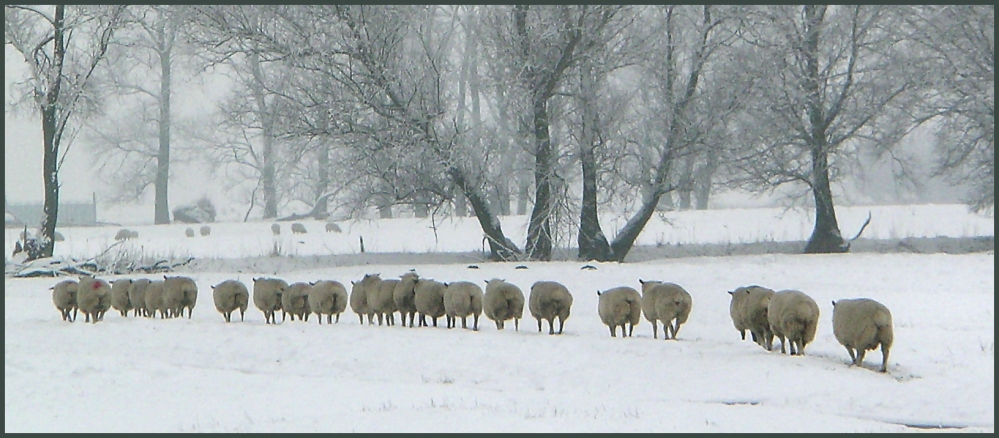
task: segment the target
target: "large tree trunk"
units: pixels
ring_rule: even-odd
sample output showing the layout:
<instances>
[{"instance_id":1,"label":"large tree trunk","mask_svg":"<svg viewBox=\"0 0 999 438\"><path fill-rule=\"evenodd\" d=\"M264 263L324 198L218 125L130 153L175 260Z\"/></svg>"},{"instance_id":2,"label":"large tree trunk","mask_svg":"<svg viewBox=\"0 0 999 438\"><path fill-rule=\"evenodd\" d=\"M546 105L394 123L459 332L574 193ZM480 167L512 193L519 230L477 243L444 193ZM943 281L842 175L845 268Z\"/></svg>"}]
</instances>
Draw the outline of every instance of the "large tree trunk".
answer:
<instances>
[{"instance_id":1,"label":"large tree trunk","mask_svg":"<svg viewBox=\"0 0 999 438\"><path fill-rule=\"evenodd\" d=\"M170 116L171 72L171 56L169 46L164 44L159 52L161 71L161 77L159 103L159 147L157 157L157 167L155 181L155 191L154 224L170 224L170 215L168 197L169 168L170 164L170 134L171 120ZM166 36L161 33L160 37L161 43Z\"/></svg>"},{"instance_id":2,"label":"large tree trunk","mask_svg":"<svg viewBox=\"0 0 999 438\"><path fill-rule=\"evenodd\" d=\"M54 237L58 214L59 198L58 165L58 155L62 132L59 128L59 109L57 103L61 89L62 77L62 69L65 57L64 32L65 5L56 5L53 25L54 29L54 57L53 61L56 74L52 85L45 97L41 107L43 138L43 185L44 189L43 218L41 226L42 236L41 249L37 257L29 253L29 259L41 257L51 257L54 252L55 241Z\"/></svg>"},{"instance_id":3,"label":"large tree trunk","mask_svg":"<svg viewBox=\"0 0 999 438\"><path fill-rule=\"evenodd\" d=\"M805 79L803 86L806 96L807 114L810 128L809 139L812 164L812 188L815 204L816 218L815 227L804 250L805 253L840 253L848 251L849 247L844 241L840 233L835 215L829 178L827 132L819 88L819 35L826 8L813 5L804 5L807 25L804 52L806 66Z\"/></svg>"},{"instance_id":4,"label":"large tree trunk","mask_svg":"<svg viewBox=\"0 0 999 438\"><path fill-rule=\"evenodd\" d=\"M535 155L535 200L528 227L527 245L525 251L530 259L547 261L551 260L552 246L551 217L553 203L551 178L554 171L554 160L549 130L549 124L546 99L535 98L533 106L534 122L534 132L536 144Z\"/></svg>"},{"instance_id":5,"label":"large tree trunk","mask_svg":"<svg viewBox=\"0 0 999 438\"><path fill-rule=\"evenodd\" d=\"M261 69L258 54L252 53L249 57L252 75L250 87L253 93L256 107L256 115L261 125L263 148L261 156L261 183L263 187L264 205L264 219L277 218L277 212L276 169L273 133L273 118L264 93L264 82L263 73Z\"/></svg>"},{"instance_id":6,"label":"large tree trunk","mask_svg":"<svg viewBox=\"0 0 999 438\"><path fill-rule=\"evenodd\" d=\"M582 134L580 140L580 162L582 173L582 200L578 235L577 239L578 247L578 259L585 260L608 261L613 260L613 256L610 245L603 233L599 221L597 201L597 165L594 151L596 147L597 112L595 106L595 87L592 76L592 70L588 64L583 64L581 78L580 103L582 107Z\"/></svg>"},{"instance_id":7,"label":"large tree trunk","mask_svg":"<svg viewBox=\"0 0 999 438\"><path fill-rule=\"evenodd\" d=\"M490 260L499 261L516 259L521 250L503 233L501 225L497 217L493 214L479 191L471 185L463 172L455 167L449 167L448 173L457 186L464 192L486 237L490 247Z\"/></svg>"},{"instance_id":8,"label":"large tree trunk","mask_svg":"<svg viewBox=\"0 0 999 438\"><path fill-rule=\"evenodd\" d=\"M681 174L678 191L679 199L679 210L689 210L692 205L692 195L694 188L694 174L695 154L689 153L683 158L683 170Z\"/></svg>"},{"instance_id":9,"label":"large tree trunk","mask_svg":"<svg viewBox=\"0 0 999 438\"><path fill-rule=\"evenodd\" d=\"M695 186L694 190L694 194L696 201L695 208L698 210L706 210L708 207L709 199L711 191L713 175L717 169L718 163L717 153L713 150L708 150L706 156L706 163L697 170L694 182Z\"/></svg>"},{"instance_id":10,"label":"large tree trunk","mask_svg":"<svg viewBox=\"0 0 999 438\"><path fill-rule=\"evenodd\" d=\"M530 187L530 182L529 175L525 172L521 177L517 178L517 215L523 215L527 214L527 206L530 200L530 195L529 191Z\"/></svg>"},{"instance_id":11,"label":"large tree trunk","mask_svg":"<svg viewBox=\"0 0 999 438\"><path fill-rule=\"evenodd\" d=\"M329 158L330 148L329 143L323 143L318 150L319 178L317 185L317 197L325 194L329 189L331 184L330 167L330 156ZM329 197L320 200L316 208L316 216L325 218L329 216L328 206L329 204Z\"/></svg>"}]
</instances>

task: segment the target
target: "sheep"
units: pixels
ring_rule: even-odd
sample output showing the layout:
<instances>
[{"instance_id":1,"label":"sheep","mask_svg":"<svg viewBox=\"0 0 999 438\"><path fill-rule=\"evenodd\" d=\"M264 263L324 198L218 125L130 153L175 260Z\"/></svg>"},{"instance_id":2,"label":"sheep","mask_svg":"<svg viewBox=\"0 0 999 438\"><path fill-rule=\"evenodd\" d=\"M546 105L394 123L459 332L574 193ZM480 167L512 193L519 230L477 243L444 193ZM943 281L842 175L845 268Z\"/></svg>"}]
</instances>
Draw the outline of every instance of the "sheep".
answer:
<instances>
[{"instance_id":1,"label":"sheep","mask_svg":"<svg viewBox=\"0 0 999 438\"><path fill-rule=\"evenodd\" d=\"M104 315L111 305L111 286L104 280L90 276L84 275L80 277L77 287L77 305L80 311L85 314L86 318L85 322L89 322L96 323L103 320Z\"/></svg>"},{"instance_id":2,"label":"sheep","mask_svg":"<svg viewBox=\"0 0 999 438\"><path fill-rule=\"evenodd\" d=\"M443 283L428 279L417 279L414 289L414 303L416 308L420 315L420 326L427 327L426 317L429 316L433 321L433 326L437 327L438 318L445 315L444 294L446 287Z\"/></svg>"},{"instance_id":3,"label":"sheep","mask_svg":"<svg viewBox=\"0 0 999 438\"><path fill-rule=\"evenodd\" d=\"M640 322L642 314L642 298L636 289L626 286L620 286L602 292L598 290L598 313L600 318L609 328L612 337L616 337L616 327L621 326L622 337L628 337L633 335L634 326ZM626 333L625 329L626 323L630 325Z\"/></svg>"},{"instance_id":4,"label":"sheep","mask_svg":"<svg viewBox=\"0 0 999 438\"><path fill-rule=\"evenodd\" d=\"M413 271L403 274L393 290L393 299L397 309L400 313L402 326L406 326L406 316L409 315L409 328L414 327L414 321L417 311L415 304L415 286L420 276Z\"/></svg>"},{"instance_id":5,"label":"sheep","mask_svg":"<svg viewBox=\"0 0 999 438\"><path fill-rule=\"evenodd\" d=\"M887 372L887 367L889 352L893 342L893 327L891 314L887 307L877 301L866 298L842 299L838 301L833 301L833 330L835 338L847 349L852 361L853 365L861 366L867 350L875 350L880 344L882 355L882 364L879 371L883 373Z\"/></svg>"},{"instance_id":6,"label":"sheep","mask_svg":"<svg viewBox=\"0 0 999 438\"><path fill-rule=\"evenodd\" d=\"M327 222L325 225L325 231L328 232L334 232L339 233L343 231L341 229L336 223L332 222Z\"/></svg>"},{"instance_id":7,"label":"sheep","mask_svg":"<svg viewBox=\"0 0 999 438\"><path fill-rule=\"evenodd\" d=\"M130 305L134 312L133 316L149 316L149 311L146 307L145 296L146 289L150 283L150 279L134 279L128 289L128 293Z\"/></svg>"},{"instance_id":8,"label":"sheep","mask_svg":"<svg viewBox=\"0 0 999 438\"><path fill-rule=\"evenodd\" d=\"M273 278L253 278L253 301L255 306L264 313L266 324L276 324L276 316L275 312L282 309L282 304L281 295L283 291L289 285L284 280Z\"/></svg>"},{"instance_id":9,"label":"sheep","mask_svg":"<svg viewBox=\"0 0 999 438\"><path fill-rule=\"evenodd\" d=\"M240 312L241 321L244 321L244 315L248 306L249 298L249 292L245 284L237 280L226 280L216 285L210 287L213 289L213 299L215 307L223 316L226 323L231 322L232 313L238 308Z\"/></svg>"},{"instance_id":10,"label":"sheep","mask_svg":"<svg viewBox=\"0 0 999 438\"><path fill-rule=\"evenodd\" d=\"M566 287L558 282L550 281L538 281L533 284L530 290L528 302L529 311L537 321L539 333L542 329L542 320L547 320L549 325L549 335L555 334L554 327L554 321L556 317L560 320L558 334L562 334L565 321L569 316L573 298Z\"/></svg>"},{"instance_id":11,"label":"sheep","mask_svg":"<svg viewBox=\"0 0 999 438\"><path fill-rule=\"evenodd\" d=\"M378 318L378 324L382 325L384 317L385 325L390 326L395 324L394 313L397 310L393 294L395 286L401 281L397 279L384 279L379 282L376 287L367 290L367 296L368 303L372 311Z\"/></svg>"},{"instance_id":12,"label":"sheep","mask_svg":"<svg viewBox=\"0 0 999 438\"><path fill-rule=\"evenodd\" d=\"M122 317L127 317L128 313L132 308L130 304L130 300L128 295L128 291L131 285L132 281L131 279L121 279L111 282L111 306L120 313Z\"/></svg>"},{"instance_id":13,"label":"sheep","mask_svg":"<svg viewBox=\"0 0 999 438\"><path fill-rule=\"evenodd\" d=\"M156 318L156 312L159 311L161 320L167 317L167 311L164 305L163 297L164 287L164 280L153 280L146 286L144 294L145 306L147 312L147 317Z\"/></svg>"},{"instance_id":14,"label":"sheep","mask_svg":"<svg viewBox=\"0 0 999 438\"><path fill-rule=\"evenodd\" d=\"M163 295L164 307L168 312L168 316L177 317L177 316L184 317L184 308L188 309L188 318L191 318L196 303L198 291L197 285L194 280L188 277L178 276L170 277L164 276L164 290Z\"/></svg>"},{"instance_id":15,"label":"sheep","mask_svg":"<svg viewBox=\"0 0 999 438\"><path fill-rule=\"evenodd\" d=\"M191 238L195 237L195 232L193 228L189 227L187 229L186 227L185 233L186 237Z\"/></svg>"},{"instance_id":16,"label":"sheep","mask_svg":"<svg viewBox=\"0 0 999 438\"><path fill-rule=\"evenodd\" d=\"M486 280L486 286L483 301L483 311L487 318L493 320L496 324L498 330L503 330L505 321L513 318L515 325L515 330L519 331L519 320L523 317L523 313L525 301L524 295L520 288L513 284L501 279Z\"/></svg>"},{"instance_id":17,"label":"sheep","mask_svg":"<svg viewBox=\"0 0 999 438\"><path fill-rule=\"evenodd\" d=\"M291 320L294 321L296 316L302 321L307 321L308 317L311 312L309 306L308 297L312 287L308 282L295 282L284 288L281 294L282 312L282 323L288 315L292 315Z\"/></svg>"},{"instance_id":18,"label":"sheep","mask_svg":"<svg viewBox=\"0 0 999 438\"><path fill-rule=\"evenodd\" d=\"M483 291L477 284L467 281L459 281L448 284L445 284L446 288L443 296L447 323L447 328L454 328L456 325L456 317L462 317L462 329L467 329L467 316L473 315L473 330L478 331L478 320L483 308Z\"/></svg>"},{"instance_id":19,"label":"sheep","mask_svg":"<svg viewBox=\"0 0 999 438\"><path fill-rule=\"evenodd\" d=\"M76 280L68 279L60 282L50 288L53 292L52 298L55 305L59 311L64 321L74 322L77 314L77 302L76 298L78 283Z\"/></svg>"},{"instance_id":20,"label":"sheep","mask_svg":"<svg viewBox=\"0 0 999 438\"><path fill-rule=\"evenodd\" d=\"M347 308L348 296L345 286L341 282L330 280L322 280L312 284L308 297L308 304L311 311L317 314L318 324L322 324L323 315L327 315L327 322L332 325L334 314L336 318L338 324L340 315Z\"/></svg>"},{"instance_id":21,"label":"sheep","mask_svg":"<svg viewBox=\"0 0 999 438\"><path fill-rule=\"evenodd\" d=\"M208 225L204 225L200 227L199 232L201 236L206 237L204 236L209 236L211 232L211 228Z\"/></svg>"},{"instance_id":22,"label":"sheep","mask_svg":"<svg viewBox=\"0 0 999 438\"><path fill-rule=\"evenodd\" d=\"M657 338L657 321L661 321L664 327L664 340L676 340L676 334L680 326L688 320L692 305L691 296L684 288L674 283L667 282L638 280L642 287L642 307L646 317L653 325L654 338Z\"/></svg>"},{"instance_id":23,"label":"sheep","mask_svg":"<svg viewBox=\"0 0 999 438\"><path fill-rule=\"evenodd\" d=\"M123 228L118 231L115 236L115 240L119 240L118 241L130 239L137 236L137 231L134 236L131 230Z\"/></svg>"},{"instance_id":24,"label":"sheep","mask_svg":"<svg viewBox=\"0 0 999 438\"><path fill-rule=\"evenodd\" d=\"M803 355L803 351L806 345L814 339L820 312L816 303L812 298L800 291L794 290L783 290L772 294L768 308L768 319L771 330L777 338L781 339L781 353L787 352L791 355ZM786 351L785 346L789 340L791 344Z\"/></svg>"},{"instance_id":25,"label":"sheep","mask_svg":"<svg viewBox=\"0 0 999 438\"><path fill-rule=\"evenodd\" d=\"M291 224L291 229L294 235L295 234L306 234L307 232L306 228L305 227L302 223L296 222Z\"/></svg>"},{"instance_id":26,"label":"sheep","mask_svg":"<svg viewBox=\"0 0 999 438\"><path fill-rule=\"evenodd\" d=\"M746 337L746 330L750 332L752 340L769 351L771 350L774 335L770 328L768 317L768 306L774 290L756 285L752 285L738 288L728 292L731 296L730 313L735 328L740 332L743 341Z\"/></svg>"},{"instance_id":27,"label":"sheep","mask_svg":"<svg viewBox=\"0 0 999 438\"><path fill-rule=\"evenodd\" d=\"M352 287L349 301L351 309L357 314L360 320L360 324L364 325L364 316L367 315L369 325L373 324L374 312L371 307L368 300L368 290L378 290L378 285L381 281L379 274L366 274L359 282L352 282Z\"/></svg>"}]
</instances>

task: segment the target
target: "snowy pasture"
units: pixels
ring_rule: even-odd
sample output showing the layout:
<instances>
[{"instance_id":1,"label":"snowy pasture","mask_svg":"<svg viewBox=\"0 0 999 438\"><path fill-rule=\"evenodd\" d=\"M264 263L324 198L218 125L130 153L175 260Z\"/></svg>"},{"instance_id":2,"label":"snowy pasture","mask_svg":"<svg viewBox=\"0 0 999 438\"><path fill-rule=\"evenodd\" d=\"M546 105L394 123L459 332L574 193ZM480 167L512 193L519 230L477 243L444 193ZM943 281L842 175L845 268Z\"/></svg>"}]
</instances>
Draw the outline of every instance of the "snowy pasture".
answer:
<instances>
[{"instance_id":1,"label":"snowy pasture","mask_svg":"<svg viewBox=\"0 0 999 438\"><path fill-rule=\"evenodd\" d=\"M865 253L826 255L769 254L746 256L676 258L627 263L591 263L596 270L583 270L581 261L511 262L438 263L432 253L423 264L382 263L296 267L289 257L262 258L252 267L232 261L181 272L196 279L200 293L193 319L123 318L112 309L101 324L64 323L50 298L54 278L5 278L5 432L874 432L952 431L994 432L994 252L964 254L887 254ZM502 332L483 316L476 331L441 327L415 328L361 324L349 308L335 325L293 321L268 326L252 302L243 321L226 324L212 304L210 286L231 278L250 284L254 276L278 276L290 282L335 279L347 285L371 272L390 279L414 268L423 277L446 281L504 278L527 293L535 280L558 280L567 286L575 298L563 335L549 336L526 311L518 332L510 323ZM236 260L264 256L276 243L287 245L285 255L350 254L362 234L370 252L481 251L480 231L454 220L433 239L431 230L413 227L415 220L356 222L339 234L323 232L321 222L308 222L309 234L270 236L268 223L214 224L210 237L185 238L182 225L137 227L142 252ZM748 284L805 291L819 304L821 315L816 337L801 357L790 357L741 340L729 317L729 290ZM613 338L597 316L597 291L625 284L639 289L638 279L657 279L681 283L693 297L693 311L674 342L652 338L652 327L644 318L631 338ZM689 220L677 212L672 227L656 225L643 233L644 245L662 239L676 243L803 239L790 211L781 216L792 223L772 224L774 211L725 210ZM856 297L876 298L892 311L895 333L887 374L877 373L881 351L869 352L862 368L854 367L832 333L832 300ZM993 220L943 206L873 209L869 238L994 236ZM117 227L64 229L63 256L88 257L112 240ZM839 214L844 234L853 235L869 208ZM504 228L518 242L515 222ZM156 277L138 274L105 279Z\"/></svg>"}]
</instances>

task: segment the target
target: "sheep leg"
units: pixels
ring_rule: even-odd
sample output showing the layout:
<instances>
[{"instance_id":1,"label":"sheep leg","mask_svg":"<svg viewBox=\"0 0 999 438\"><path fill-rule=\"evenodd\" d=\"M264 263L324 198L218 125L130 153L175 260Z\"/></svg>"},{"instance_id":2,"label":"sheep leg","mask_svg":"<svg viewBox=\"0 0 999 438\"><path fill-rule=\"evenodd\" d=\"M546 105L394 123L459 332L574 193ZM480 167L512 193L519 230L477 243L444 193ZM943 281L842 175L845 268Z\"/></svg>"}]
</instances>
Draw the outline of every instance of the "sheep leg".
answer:
<instances>
[{"instance_id":1,"label":"sheep leg","mask_svg":"<svg viewBox=\"0 0 999 438\"><path fill-rule=\"evenodd\" d=\"M519 331L519 318L515 318L514 320L515 324L515 331Z\"/></svg>"},{"instance_id":2,"label":"sheep leg","mask_svg":"<svg viewBox=\"0 0 999 438\"><path fill-rule=\"evenodd\" d=\"M467 329L466 320L467 322L467 316L463 316L462 319L462 327L463 329Z\"/></svg>"},{"instance_id":3,"label":"sheep leg","mask_svg":"<svg viewBox=\"0 0 999 438\"><path fill-rule=\"evenodd\" d=\"M334 322L337 323L339 322L340 313L336 313L335 320Z\"/></svg>"},{"instance_id":4,"label":"sheep leg","mask_svg":"<svg viewBox=\"0 0 999 438\"><path fill-rule=\"evenodd\" d=\"M857 354L856 365L858 366L862 366L864 358L866 354L866 349L862 348L857 348Z\"/></svg>"},{"instance_id":5,"label":"sheep leg","mask_svg":"<svg viewBox=\"0 0 999 438\"><path fill-rule=\"evenodd\" d=\"M675 340L676 340L676 336L680 326L680 324L678 320L675 323L675 327L673 328L672 339Z\"/></svg>"},{"instance_id":6,"label":"sheep leg","mask_svg":"<svg viewBox=\"0 0 999 438\"><path fill-rule=\"evenodd\" d=\"M559 327L558 334L560 334L560 336L563 332L564 321L563 317L559 316Z\"/></svg>"},{"instance_id":7,"label":"sheep leg","mask_svg":"<svg viewBox=\"0 0 999 438\"><path fill-rule=\"evenodd\" d=\"M548 319L549 327L549 334L552 335L555 333L554 330L554 323L555 317L551 317L553 318Z\"/></svg>"},{"instance_id":8,"label":"sheep leg","mask_svg":"<svg viewBox=\"0 0 999 438\"><path fill-rule=\"evenodd\" d=\"M478 329L478 324L479 316L480 315L477 314L473 315L473 331L477 331Z\"/></svg>"},{"instance_id":9,"label":"sheep leg","mask_svg":"<svg viewBox=\"0 0 999 438\"><path fill-rule=\"evenodd\" d=\"M786 342L786 340L785 336L781 335L779 335L778 338L780 339L781 343L781 351L780 349L781 354L785 354L786 352L785 346Z\"/></svg>"},{"instance_id":10,"label":"sheep leg","mask_svg":"<svg viewBox=\"0 0 999 438\"><path fill-rule=\"evenodd\" d=\"M746 338L746 330L740 330L741 338L744 341ZM757 338L755 333L751 332L753 342L757 342Z\"/></svg>"},{"instance_id":11,"label":"sheep leg","mask_svg":"<svg viewBox=\"0 0 999 438\"><path fill-rule=\"evenodd\" d=\"M654 339L657 339L658 337L658 325L656 320L652 320L653 331L654 335ZM664 331L665 331L665 327L664 326ZM664 332L664 337L665 335L665 333Z\"/></svg>"},{"instance_id":12,"label":"sheep leg","mask_svg":"<svg viewBox=\"0 0 999 438\"><path fill-rule=\"evenodd\" d=\"M616 326L614 325L609 325L610 332L612 337L616 337Z\"/></svg>"},{"instance_id":13,"label":"sheep leg","mask_svg":"<svg viewBox=\"0 0 999 438\"><path fill-rule=\"evenodd\" d=\"M631 337L633 336L633 331L635 324L633 323L629 323L629 331L628 336ZM623 327L622 328L623 330Z\"/></svg>"},{"instance_id":14,"label":"sheep leg","mask_svg":"<svg viewBox=\"0 0 999 438\"><path fill-rule=\"evenodd\" d=\"M433 317L433 326L436 327L438 326L438 318L440 317Z\"/></svg>"},{"instance_id":15,"label":"sheep leg","mask_svg":"<svg viewBox=\"0 0 999 438\"><path fill-rule=\"evenodd\" d=\"M889 348L886 344L882 343L881 348L882 356L882 365L879 371L883 373L887 373L887 365L889 354Z\"/></svg>"},{"instance_id":16,"label":"sheep leg","mask_svg":"<svg viewBox=\"0 0 999 438\"><path fill-rule=\"evenodd\" d=\"M363 314L358 314L359 320L359 322L362 326L364 322Z\"/></svg>"},{"instance_id":17,"label":"sheep leg","mask_svg":"<svg viewBox=\"0 0 999 438\"><path fill-rule=\"evenodd\" d=\"M77 314L78 308L74 308L73 311L73 316L72 320L74 323L77 316Z\"/></svg>"},{"instance_id":18,"label":"sheep leg","mask_svg":"<svg viewBox=\"0 0 999 438\"><path fill-rule=\"evenodd\" d=\"M500 321L495 321L495 324L497 328L497 330L502 330L502 325Z\"/></svg>"},{"instance_id":19,"label":"sheep leg","mask_svg":"<svg viewBox=\"0 0 999 438\"><path fill-rule=\"evenodd\" d=\"M542 330L542 321L539 317L537 320L538 328L538 332L541 332Z\"/></svg>"},{"instance_id":20,"label":"sheep leg","mask_svg":"<svg viewBox=\"0 0 999 438\"><path fill-rule=\"evenodd\" d=\"M241 318L241 322L245 321L244 320L244 312L242 309L240 314Z\"/></svg>"},{"instance_id":21,"label":"sheep leg","mask_svg":"<svg viewBox=\"0 0 999 438\"><path fill-rule=\"evenodd\" d=\"M90 321L90 316L89 312L84 312L85 316L85 323L89 323Z\"/></svg>"}]
</instances>

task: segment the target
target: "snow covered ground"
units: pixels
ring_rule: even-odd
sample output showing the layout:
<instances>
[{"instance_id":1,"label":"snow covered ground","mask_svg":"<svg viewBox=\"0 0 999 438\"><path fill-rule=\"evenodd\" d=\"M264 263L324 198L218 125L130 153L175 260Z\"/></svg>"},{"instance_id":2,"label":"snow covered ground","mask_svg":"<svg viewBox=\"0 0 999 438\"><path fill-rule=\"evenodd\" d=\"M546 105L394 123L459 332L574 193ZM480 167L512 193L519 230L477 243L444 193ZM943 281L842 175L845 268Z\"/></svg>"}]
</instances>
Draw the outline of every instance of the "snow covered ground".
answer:
<instances>
[{"instance_id":1,"label":"snow covered ground","mask_svg":"<svg viewBox=\"0 0 999 438\"><path fill-rule=\"evenodd\" d=\"M310 234L270 236L269 223L215 224L210 237L185 238L182 225L136 227L141 237L130 243L143 253L218 258L210 269L187 269L201 291L193 319L123 318L113 311L99 324L64 323L51 301L52 278L5 278L5 432L458 432L894 432L933 431L994 432L994 251L964 254L909 254L765 255L663 259L629 263L593 263L597 270L581 270L582 263L573 261L506 263L436 263L443 255L426 254L427 264L376 263L365 265L295 266L295 260L316 254L352 254L362 234L369 252L481 251L481 231L460 221L444 221L435 242L432 229L413 227L417 219L347 223L342 234L324 233L320 222L306 222ZM261 312L251 306L242 322L226 324L211 302L210 286L230 278L250 283L255 276L276 275L290 282L334 279L346 284L374 271L389 279L415 268L421 276L446 281L504 278L527 291L536 280L563 281L575 298L562 336L538 333L536 322L526 311L518 332L509 323L503 332L483 317L477 331L439 327L417 328L361 325L350 309L332 326L311 321L265 325ZM750 284L802 290L814 298L822 310L817 335L802 357L790 357L741 340L728 315L729 289ZM612 338L597 316L597 291L625 284L639 289L638 279L660 279L682 284L693 297L693 312L675 342L652 338L652 326L643 319L632 338ZM773 211L724 210L716 212L671 213L673 226L657 224L642 234L645 243L803 240L811 229L789 210L776 225ZM846 350L832 336L830 300L869 296L892 310L895 333L888 374L877 373L881 352L870 352L863 368L851 367ZM967 214L960 206L909 206L875 209L866 237L994 236L994 219ZM67 240L56 247L66 256L89 257L111 242L117 227L62 229ZM867 207L839 213L843 234L852 235L866 217ZM521 244L514 216L504 229ZM288 257L264 258L277 242ZM12 246L18 230L7 230L6 243ZM240 258L257 258L255 264L236 263ZM156 277L136 274L105 279Z\"/></svg>"}]
</instances>

